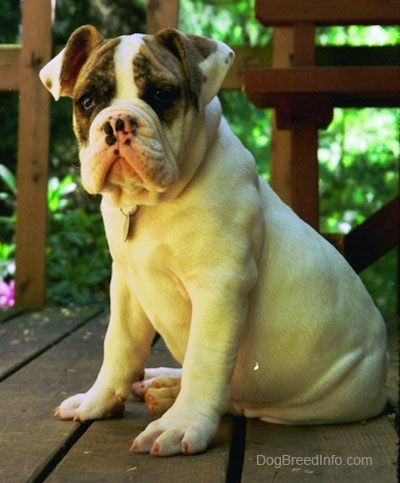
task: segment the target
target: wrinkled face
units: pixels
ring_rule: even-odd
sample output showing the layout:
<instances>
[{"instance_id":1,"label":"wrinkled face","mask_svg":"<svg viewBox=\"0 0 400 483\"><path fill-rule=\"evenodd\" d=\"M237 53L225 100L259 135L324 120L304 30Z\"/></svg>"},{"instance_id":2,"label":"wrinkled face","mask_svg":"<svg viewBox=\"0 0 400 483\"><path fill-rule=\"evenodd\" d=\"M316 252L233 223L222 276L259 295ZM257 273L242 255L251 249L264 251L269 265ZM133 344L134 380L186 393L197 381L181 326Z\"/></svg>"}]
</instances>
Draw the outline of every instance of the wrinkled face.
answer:
<instances>
[{"instance_id":1,"label":"wrinkled face","mask_svg":"<svg viewBox=\"0 0 400 483\"><path fill-rule=\"evenodd\" d=\"M93 27L85 26L77 30L70 38L65 49L42 70L41 77L46 86L56 98L64 94L73 98L74 130L79 144L82 180L85 189L92 194L111 194L116 204L124 205L123 198L131 200L146 192L163 193L179 179L181 153L184 133L193 120L216 93L233 57L231 50L226 46L202 37L188 36L174 30L161 31L157 36L137 34L104 40Z\"/></svg>"},{"instance_id":2,"label":"wrinkled face","mask_svg":"<svg viewBox=\"0 0 400 483\"><path fill-rule=\"evenodd\" d=\"M82 69L73 91L74 117L74 129L79 143L83 185L91 193L117 192L123 190L135 193L143 190L163 192L179 178L178 158L179 154L179 127L187 111L192 107L187 84L179 61L168 51L155 48L151 49L151 38L147 42L140 33L105 42L95 49ZM163 55L161 65L156 54Z\"/></svg>"}]
</instances>

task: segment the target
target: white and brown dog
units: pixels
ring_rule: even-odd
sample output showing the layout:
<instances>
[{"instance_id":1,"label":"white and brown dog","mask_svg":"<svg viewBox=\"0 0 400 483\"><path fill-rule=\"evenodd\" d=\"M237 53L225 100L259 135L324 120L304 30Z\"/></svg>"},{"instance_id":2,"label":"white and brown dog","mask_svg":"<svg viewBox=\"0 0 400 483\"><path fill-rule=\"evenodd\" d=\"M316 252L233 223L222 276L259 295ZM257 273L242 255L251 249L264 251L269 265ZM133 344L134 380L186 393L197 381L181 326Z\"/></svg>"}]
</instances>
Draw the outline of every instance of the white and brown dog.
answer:
<instances>
[{"instance_id":1,"label":"white and brown dog","mask_svg":"<svg viewBox=\"0 0 400 483\"><path fill-rule=\"evenodd\" d=\"M159 455L203 452L218 428L221 415L228 412L282 424L317 424L359 420L380 414L386 403L385 381L387 361L385 324L361 282L340 254L287 207L258 175L253 157L236 138L221 115L217 93L233 59L233 51L223 43L166 29L155 35L134 34L105 41L93 26L83 26L72 34L64 50L41 70L41 79L54 97L71 96L74 108L74 128L79 144L83 186L90 193L102 195L101 209L113 262L111 286L111 315L104 346L104 361L94 385L85 393L68 398L57 408L58 417L83 421L120 415L132 387L144 393L156 376L169 376L167 368L145 373L144 368L155 332L160 332L173 356L183 366L180 384L170 388L170 397L177 396L170 408L135 439L131 450Z\"/></svg>"}]
</instances>

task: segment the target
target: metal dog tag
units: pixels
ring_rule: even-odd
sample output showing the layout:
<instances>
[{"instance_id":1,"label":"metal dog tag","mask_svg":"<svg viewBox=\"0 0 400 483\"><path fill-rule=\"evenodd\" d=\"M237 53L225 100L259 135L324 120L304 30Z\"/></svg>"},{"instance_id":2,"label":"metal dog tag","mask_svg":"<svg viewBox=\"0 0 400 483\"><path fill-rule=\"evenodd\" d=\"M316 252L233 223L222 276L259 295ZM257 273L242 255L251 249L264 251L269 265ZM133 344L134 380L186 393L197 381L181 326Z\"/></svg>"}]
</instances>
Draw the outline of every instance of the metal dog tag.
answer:
<instances>
[{"instance_id":1,"label":"metal dog tag","mask_svg":"<svg viewBox=\"0 0 400 483\"><path fill-rule=\"evenodd\" d=\"M137 206L134 210L129 212L130 213L125 213L121 208L120 210L123 215L124 215L123 232L123 240L125 243L128 239L131 233L131 229L133 217L136 215L138 209Z\"/></svg>"}]
</instances>

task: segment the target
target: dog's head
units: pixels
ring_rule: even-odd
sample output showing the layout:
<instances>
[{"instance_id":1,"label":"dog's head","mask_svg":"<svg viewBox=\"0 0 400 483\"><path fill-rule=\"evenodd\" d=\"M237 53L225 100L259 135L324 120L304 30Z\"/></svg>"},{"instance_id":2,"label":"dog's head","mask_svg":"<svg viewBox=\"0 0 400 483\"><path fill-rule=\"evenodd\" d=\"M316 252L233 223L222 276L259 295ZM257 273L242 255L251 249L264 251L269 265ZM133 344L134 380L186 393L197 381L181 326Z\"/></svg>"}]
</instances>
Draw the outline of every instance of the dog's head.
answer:
<instances>
[{"instance_id":1,"label":"dog's head","mask_svg":"<svg viewBox=\"0 0 400 483\"><path fill-rule=\"evenodd\" d=\"M73 123L80 150L82 182L87 192L95 194L110 194L116 204L131 204L153 193L162 193L179 180L182 162L183 145L191 141L189 133L195 116L202 116L206 105L215 97L233 60L233 51L223 43L198 36L186 35L174 29L163 30L155 35L136 34L105 40L93 26L82 26L71 35L65 48L40 71L40 78L57 101L60 96L70 96L73 101Z\"/></svg>"}]
</instances>

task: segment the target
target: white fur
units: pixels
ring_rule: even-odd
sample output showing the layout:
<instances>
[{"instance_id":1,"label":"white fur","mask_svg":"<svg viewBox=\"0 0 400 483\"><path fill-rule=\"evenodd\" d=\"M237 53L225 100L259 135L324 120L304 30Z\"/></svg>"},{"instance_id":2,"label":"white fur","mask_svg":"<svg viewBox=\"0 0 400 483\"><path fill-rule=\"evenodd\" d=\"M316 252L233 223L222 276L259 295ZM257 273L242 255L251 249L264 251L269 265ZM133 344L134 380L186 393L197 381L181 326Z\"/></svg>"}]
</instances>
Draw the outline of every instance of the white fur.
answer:
<instances>
[{"instance_id":1,"label":"white fur","mask_svg":"<svg viewBox=\"0 0 400 483\"><path fill-rule=\"evenodd\" d=\"M116 98L113 102L113 105L121 102L126 102L126 100L137 98L138 94L138 90L134 82L133 76L132 53L138 51L143 42L142 40L143 34L134 34L127 36L120 36L121 41L116 48L115 57L115 63L117 86L117 91Z\"/></svg>"},{"instance_id":2,"label":"white fur","mask_svg":"<svg viewBox=\"0 0 400 483\"><path fill-rule=\"evenodd\" d=\"M65 49L62 49L57 56L56 56L40 70L39 75L42 82L49 90L53 96L57 102L62 94L60 82L59 83L61 69L65 52Z\"/></svg>"}]
</instances>

